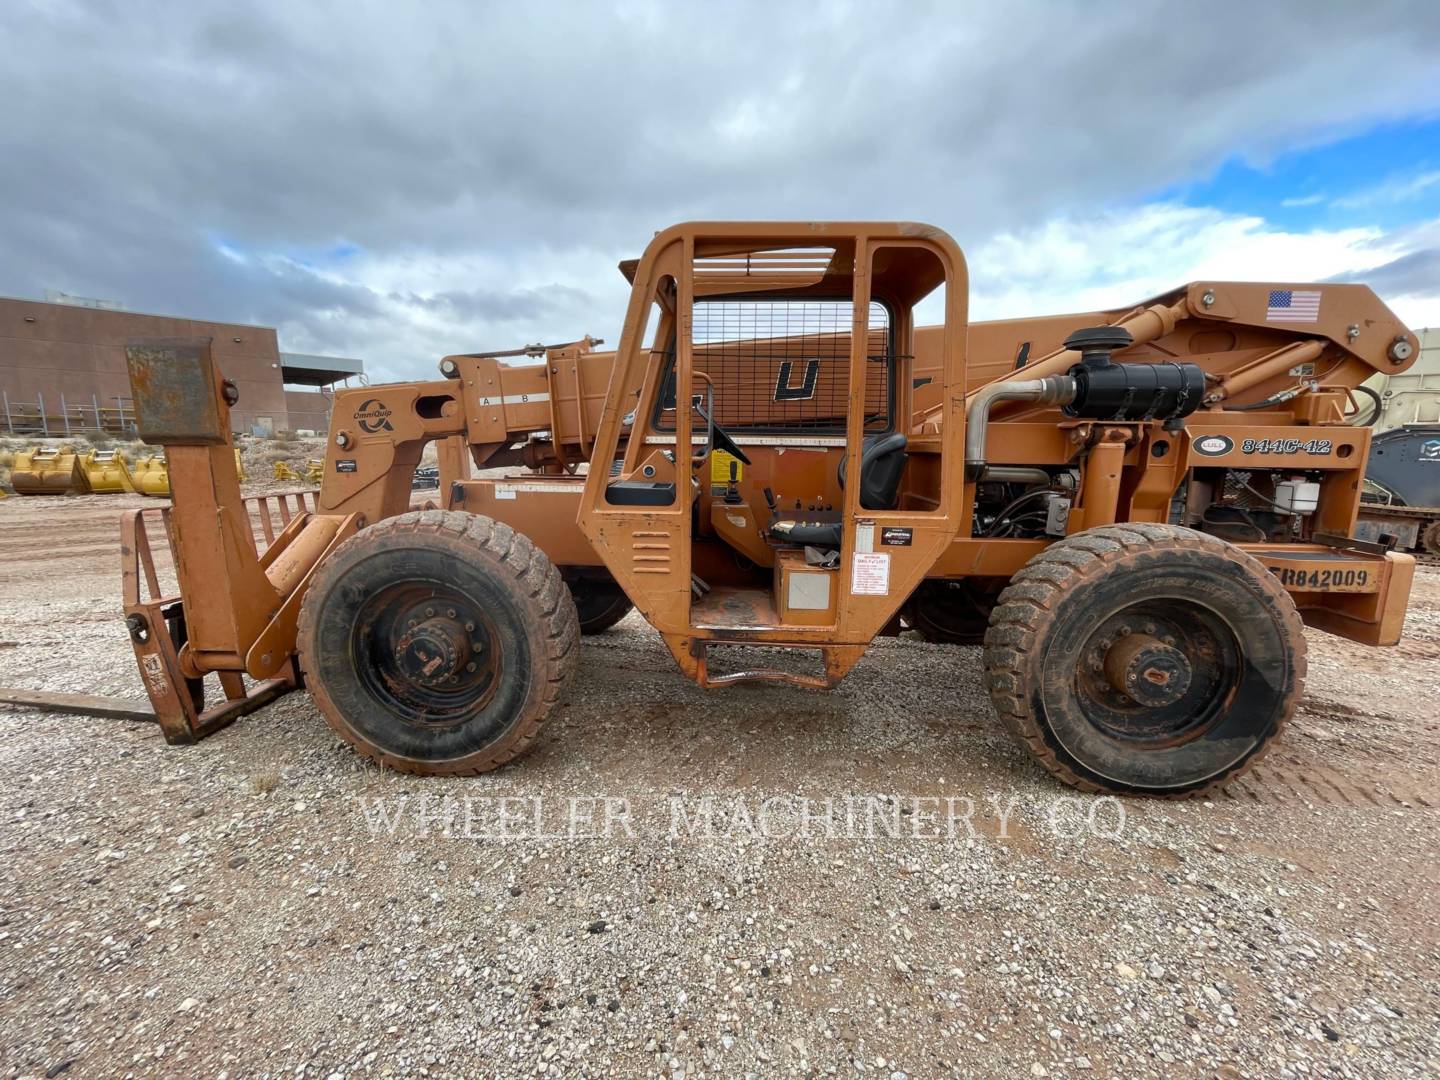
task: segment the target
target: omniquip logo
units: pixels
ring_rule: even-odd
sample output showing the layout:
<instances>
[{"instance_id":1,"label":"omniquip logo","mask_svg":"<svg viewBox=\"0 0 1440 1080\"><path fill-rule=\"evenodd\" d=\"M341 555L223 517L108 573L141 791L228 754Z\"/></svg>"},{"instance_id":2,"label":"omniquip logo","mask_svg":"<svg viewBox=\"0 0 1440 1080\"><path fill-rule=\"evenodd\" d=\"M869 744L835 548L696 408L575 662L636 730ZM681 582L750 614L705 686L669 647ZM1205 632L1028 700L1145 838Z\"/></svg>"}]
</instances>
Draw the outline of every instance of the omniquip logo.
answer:
<instances>
[{"instance_id":1,"label":"omniquip logo","mask_svg":"<svg viewBox=\"0 0 1440 1080\"><path fill-rule=\"evenodd\" d=\"M390 421L391 410L379 399L367 399L353 415L361 430L371 435L383 431L394 431L393 426Z\"/></svg>"}]
</instances>

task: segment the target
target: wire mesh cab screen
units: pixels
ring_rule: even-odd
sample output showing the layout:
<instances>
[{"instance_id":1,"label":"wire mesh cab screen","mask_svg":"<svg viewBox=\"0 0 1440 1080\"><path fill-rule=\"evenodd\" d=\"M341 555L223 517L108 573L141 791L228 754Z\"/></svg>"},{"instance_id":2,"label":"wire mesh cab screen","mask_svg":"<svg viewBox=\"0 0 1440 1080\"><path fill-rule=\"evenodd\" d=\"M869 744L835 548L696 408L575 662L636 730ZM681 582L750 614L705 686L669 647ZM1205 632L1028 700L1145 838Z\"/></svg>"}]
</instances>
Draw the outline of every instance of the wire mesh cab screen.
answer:
<instances>
[{"instance_id":1,"label":"wire mesh cab screen","mask_svg":"<svg viewBox=\"0 0 1440 1080\"><path fill-rule=\"evenodd\" d=\"M698 300L693 306L693 395L702 401L707 388L701 372L713 382L716 422L729 432L844 435L849 391L849 359L853 304L850 300L756 300L744 299ZM869 343L865 393L865 431L888 431L892 425L893 355L890 314L882 303L869 304ZM675 385L673 363L667 373L657 430L674 430Z\"/></svg>"}]
</instances>

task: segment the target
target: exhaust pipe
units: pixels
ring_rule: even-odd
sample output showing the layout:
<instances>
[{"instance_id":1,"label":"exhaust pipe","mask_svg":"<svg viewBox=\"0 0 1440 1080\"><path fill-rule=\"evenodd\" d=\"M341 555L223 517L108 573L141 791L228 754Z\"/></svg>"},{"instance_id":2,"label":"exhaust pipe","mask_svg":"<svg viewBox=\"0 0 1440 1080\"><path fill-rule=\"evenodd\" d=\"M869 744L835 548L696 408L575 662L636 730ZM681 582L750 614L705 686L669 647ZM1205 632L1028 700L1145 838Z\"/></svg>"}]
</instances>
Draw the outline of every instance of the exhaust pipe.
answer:
<instances>
[{"instance_id":1,"label":"exhaust pipe","mask_svg":"<svg viewBox=\"0 0 1440 1080\"><path fill-rule=\"evenodd\" d=\"M989 384L976 391L966 407L965 460L966 480L973 482L983 479L986 471L985 451L990 411L997 403L1009 401L1023 401L1043 405L1067 405L1076 397L1076 380L1070 375L1055 375L1037 379L1015 380Z\"/></svg>"},{"instance_id":2,"label":"exhaust pipe","mask_svg":"<svg viewBox=\"0 0 1440 1080\"><path fill-rule=\"evenodd\" d=\"M965 443L966 478L973 483L998 473L999 469L986 469L985 452L991 408L1000 402L1021 401L1044 405L1061 405L1069 416L1125 422L1163 421L1168 425L1177 423L1200 407L1206 384L1204 371L1196 364L1178 362L1114 364L1110 353L1132 345L1132 335L1124 327L1104 326L1077 330L1065 340L1066 350L1079 353L1081 362L1070 367L1068 374L988 384L978 390L968 404Z\"/></svg>"}]
</instances>

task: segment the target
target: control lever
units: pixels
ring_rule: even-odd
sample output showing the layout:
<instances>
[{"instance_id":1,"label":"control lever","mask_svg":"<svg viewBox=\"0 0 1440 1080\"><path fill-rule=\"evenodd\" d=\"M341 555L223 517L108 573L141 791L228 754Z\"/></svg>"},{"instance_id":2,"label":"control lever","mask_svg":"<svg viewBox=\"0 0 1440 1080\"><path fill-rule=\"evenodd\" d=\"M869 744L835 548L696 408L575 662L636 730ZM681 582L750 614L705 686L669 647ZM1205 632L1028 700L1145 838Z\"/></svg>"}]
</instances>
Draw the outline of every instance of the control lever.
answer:
<instances>
[{"instance_id":1,"label":"control lever","mask_svg":"<svg viewBox=\"0 0 1440 1080\"><path fill-rule=\"evenodd\" d=\"M737 489L738 475L738 462L732 459L729 464L729 475L728 486L724 498L724 503L728 505L739 505L742 501Z\"/></svg>"}]
</instances>

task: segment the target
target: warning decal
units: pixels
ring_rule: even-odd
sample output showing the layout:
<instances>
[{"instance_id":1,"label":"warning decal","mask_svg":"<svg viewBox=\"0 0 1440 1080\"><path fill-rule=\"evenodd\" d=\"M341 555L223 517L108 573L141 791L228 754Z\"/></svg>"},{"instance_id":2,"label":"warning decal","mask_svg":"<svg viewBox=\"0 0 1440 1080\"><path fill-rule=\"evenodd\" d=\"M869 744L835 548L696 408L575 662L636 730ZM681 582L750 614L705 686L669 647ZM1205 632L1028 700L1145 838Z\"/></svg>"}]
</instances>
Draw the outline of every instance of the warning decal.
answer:
<instances>
[{"instance_id":1,"label":"warning decal","mask_svg":"<svg viewBox=\"0 0 1440 1080\"><path fill-rule=\"evenodd\" d=\"M858 552L853 555L851 593L858 595L888 595L888 583L890 555L886 553Z\"/></svg>"},{"instance_id":2,"label":"warning decal","mask_svg":"<svg viewBox=\"0 0 1440 1080\"><path fill-rule=\"evenodd\" d=\"M732 462L735 467L735 476L737 480L743 479L743 463L732 455L724 451L714 451L711 455L711 479L712 485L728 485L730 478L730 469Z\"/></svg>"}]
</instances>

